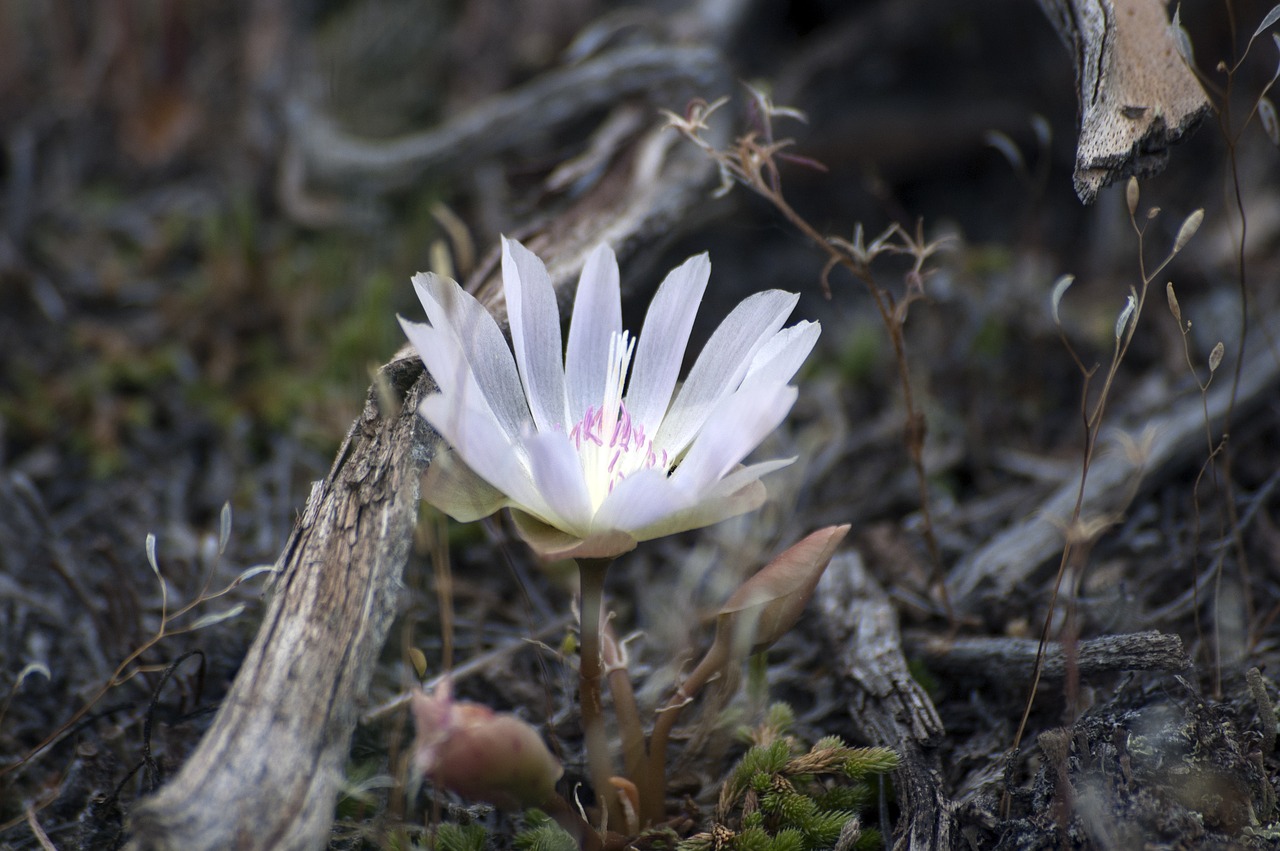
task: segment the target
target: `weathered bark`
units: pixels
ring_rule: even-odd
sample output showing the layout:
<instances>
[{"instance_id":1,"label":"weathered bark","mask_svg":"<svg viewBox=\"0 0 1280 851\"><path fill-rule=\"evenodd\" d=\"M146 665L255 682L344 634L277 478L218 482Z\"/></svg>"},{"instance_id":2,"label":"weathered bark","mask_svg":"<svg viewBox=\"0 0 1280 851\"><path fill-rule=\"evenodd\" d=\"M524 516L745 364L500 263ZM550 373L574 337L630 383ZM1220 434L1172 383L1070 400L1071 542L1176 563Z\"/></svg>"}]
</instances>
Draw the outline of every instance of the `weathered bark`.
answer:
<instances>
[{"instance_id":1,"label":"weathered bark","mask_svg":"<svg viewBox=\"0 0 1280 851\"><path fill-rule=\"evenodd\" d=\"M1195 127L1211 108L1195 75L1180 54L1166 12L1166 0L1038 0L1075 60L1080 125L1074 181L1077 194L1086 205L1093 202L1103 187L1131 175L1145 176L1159 172L1167 162L1170 147Z\"/></svg>"},{"instance_id":2,"label":"weathered bark","mask_svg":"<svg viewBox=\"0 0 1280 851\"><path fill-rule=\"evenodd\" d=\"M896 613L884 592L867 573L858 554L851 552L838 555L829 565L816 594L826 632L836 654L838 668L850 689L849 713L862 736L872 744L894 749L902 760L895 774L895 787L901 812L895 832L895 850L932 851L956 847L960 838L955 826L954 805L944 790L936 746L946 734L943 725L928 695L909 673L902 651Z\"/></svg>"},{"instance_id":3,"label":"weathered bark","mask_svg":"<svg viewBox=\"0 0 1280 851\"><path fill-rule=\"evenodd\" d=\"M178 776L132 813L132 848L250 848L305 849L323 846L359 705L396 608L400 579L417 513L419 475L428 462L436 437L416 413L416 405L434 386L415 357L390 362L381 372L401 404L399 411L382 411L379 394L371 390L365 410L353 425L327 478L314 486L303 515L279 559L273 598L257 637L209 732Z\"/></svg>"}]
</instances>

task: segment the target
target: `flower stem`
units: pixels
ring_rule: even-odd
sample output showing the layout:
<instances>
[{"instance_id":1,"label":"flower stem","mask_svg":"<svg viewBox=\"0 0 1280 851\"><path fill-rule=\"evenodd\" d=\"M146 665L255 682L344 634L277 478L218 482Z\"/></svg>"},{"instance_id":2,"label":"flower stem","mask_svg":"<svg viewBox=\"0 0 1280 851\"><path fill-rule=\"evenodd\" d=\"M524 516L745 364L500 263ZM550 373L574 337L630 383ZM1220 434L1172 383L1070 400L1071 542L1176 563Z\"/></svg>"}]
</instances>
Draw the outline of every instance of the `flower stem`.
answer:
<instances>
[{"instance_id":1,"label":"flower stem","mask_svg":"<svg viewBox=\"0 0 1280 851\"><path fill-rule=\"evenodd\" d=\"M657 714L650 741L648 762L641 790L641 826L651 825L660 821L664 814L666 779L666 751L670 734L682 710L715 675L723 670L730 658L729 648L725 642L717 640L704 657Z\"/></svg>"},{"instance_id":2,"label":"flower stem","mask_svg":"<svg viewBox=\"0 0 1280 851\"><path fill-rule=\"evenodd\" d=\"M603 624L604 662L617 725L622 744L624 773L626 777L638 786L643 783L646 760L646 741L638 707L626 665L624 651L610 623Z\"/></svg>"},{"instance_id":3,"label":"flower stem","mask_svg":"<svg viewBox=\"0 0 1280 851\"><path fill-rule=\"evenodd\" d=\"M605 579L611 559L583 559L578 562L580 577L581 643L580 652L580 683L579 690L587 765L594 791L602 811L608 813L608 822L616 826L624 823L621 807L610 781L614 774L608 750L608 738L604 722L601 686L602 673L601 640L601 615Z\"/></svg>"}]
</instances>

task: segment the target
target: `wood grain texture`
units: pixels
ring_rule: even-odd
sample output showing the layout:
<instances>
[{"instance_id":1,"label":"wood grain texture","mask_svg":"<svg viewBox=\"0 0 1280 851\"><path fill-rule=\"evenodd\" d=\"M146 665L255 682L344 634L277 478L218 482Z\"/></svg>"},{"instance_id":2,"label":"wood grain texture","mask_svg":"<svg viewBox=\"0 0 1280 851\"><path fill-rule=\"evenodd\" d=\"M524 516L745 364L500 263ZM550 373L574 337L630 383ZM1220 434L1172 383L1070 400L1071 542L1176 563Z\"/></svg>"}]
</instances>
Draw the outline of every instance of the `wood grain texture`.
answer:
<instances>
[{"instance_id":1,"label":"wood grain texture","mask_svg":"<svg viewBox=\"0 0 1280 851\"><path fill-rule=\"evenodd\" d=\"M962 678L979 677L984 681L1015 692L1026 689L1032 679L1040 642L1034 639L1005 637L973 637L951 638L921 631L904 635L904 642L912 655L922 657L931 670ZM1124 671L1185 671L1192 666L1179 636L1152 631L1107 635L1079 642L1075 647L1071 661L1077 674L1083 679ZM1065 679L1068 669L1068 656L1061 642L1052 642L1046 647L1041 675L1043 681L1050 682Z\"/></svg>"},{"instance_id":2,"label":"wood grain texture","mask_svg":"<svg viewBox=\"0 0 1280 851\"><path fill-rule=\"evenodd\" d=\"M1144 176L1159 172L1167 163L1170 147L1192 130L1211 108L1205 93L1177 49L1164 0L1038 0L1071 53L1075 65L1080 123L1074 179L1076 193L1085 204L1093 203L1102 187L1132 175Z\"/></svg>"},{"instance_id":3,"label":"wood grain texture","mask_svg":"<svg viewBox=\"0 0 1280 851\"><path fill-rule=\"evenodd\" d=\"M383 411L372 390L364 411L352 427L327 478L314 486L305 511L278 561L274 595L259 632L210 730L178 776L132 812L132 849L310 849L324 846L359 706L396 609L400 579L417 514L418 482L438 438L416 413L417 403L435 387L415 357L390 362L381 371L403 404L398 411Z\"/></svg>"},{"instance_id":4,"label":"wood grain texture","mask_svg":"<svg viewBox=\"0 0 1280 851\"><path fill-rule=\"evenodd\" d=\"M897 616L886 594L866 571L860 558L854 551L838 554L831 562L815 594L825 632L833 648L837 668L849 692L849 713L862 739L874 745L892 748L902 760L894 778L900 813L894 835L894 848L921 851L958 847L960 838L955 822L954 805L944 790L936 747L945 735L943 724L930 698L909 673L902 651Z\"/></svg>"}]
</instances>

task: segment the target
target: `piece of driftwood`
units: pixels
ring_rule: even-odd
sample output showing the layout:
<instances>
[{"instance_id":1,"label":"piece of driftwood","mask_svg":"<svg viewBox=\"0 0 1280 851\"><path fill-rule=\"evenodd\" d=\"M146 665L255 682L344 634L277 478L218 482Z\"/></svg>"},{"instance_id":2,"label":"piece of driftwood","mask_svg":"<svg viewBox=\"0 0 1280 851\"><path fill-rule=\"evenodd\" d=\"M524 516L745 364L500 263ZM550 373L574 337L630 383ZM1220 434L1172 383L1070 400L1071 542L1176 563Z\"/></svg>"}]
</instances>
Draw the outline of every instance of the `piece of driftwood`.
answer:
<instances>
[{"instance_id":1,"label":"piece of driftwood","mask_svg":"<svg viewBox=\"0 0 1280 851\"><path fill-rule=\"evenodd\" d=\"M825 632L834 649L837 669L848 686L850 715L862 738L875 745L893 748L902 759L894 777L900 815L894 834L894 848L926 851L954 848L960 839L954 821L954 806L943 788L939 760L935 747L946 734L941 719L924 689L910 676L901 648L897 616L885 593L867 572L858 554L848 551L833 558L815 594Z\"/></svg>"},{"instance_id":2,"label":"piece of driftwood","mask_svg":"<svg viewBox=\"0 0 1280 851\"><path fill-rule=\"evenodd\" d=\"M1093 203L1102 187L1132 175L1145 176L1159 172L1167 163L1170 147L1195 127L1211 108L1200 84L1178 50L1175 30L1169 25L1166 0L1038 0L1072 55L1076 74L1080 124L1074 179L1076 193L1085 204Z\"/></svg>"},{"instance_id":3,"label":"piece of driftwood","mask_svg":"<svg viewBox=\"0 0 1280 851\"><path fill-rule=\"evenodd\" d=\"M395 609L416 516L421 476L433 456L439 438L415 413L418 403L434 386L415 355L403 350L380 373L327 478L314 486L302 516L278 561L274 595L257 636L208 733L175 778L134 809L130 819L131 849L240 849L312 849L325 847L352 734ZM672 149L654 130L615 160L611 172L549 227L556 239L533 235L527 242L543 255L558 293L571 290L588 251L600 240L608 240L619 253L678 231L687 209L703 199L713 183L714 166L689 146ZM497 314L504 315L497 287L483 285L481 299ZM384 410L384 399L394 400L395 410Z\"/></svg>"},{"instance_id":4,"label":"piece of driftwood","mask_svg":"<svg viewBox=\"0 0 1280 851\"><path fill-rule=\"evenodd\" d=\"M142 802L131 815L132 849L302 849L322 847L332 819L334 802L361 700L396 608L402 571L417 514L419 476L432 454L435 436L414 411L433 385L414 358L402 358L379 370L400 406L384 411L378 393L371 390L365 409L350 430L326 479L314 485L302 516L278 560L272 600L258 634L211 727L179 774L153 797Z\"/></svg>"},{"instance_id":5,"label":"piece of driftwood","mask_svg":"<svg viewBox=\"0 0 1280 851\"><path fill-rule=\"evenodd\" d=\"M1224 366L1204 402L1195 391L1175 401L1167 412L1136 428L1112 433L1095 458L1087 476L1082 516L1086 520L1119 515L1135 495L1138 481L1176 461L1206 454L1206 404L1211 429L1216 435L1231 404L1232 385L1229 367ZM979 614L990 600L1003 598L1062 550L1063 536L1077 499L1078 476L1074 476L1059 487L1027 517L1014 523L980 548L961 559L953 568L947 581L950 598L960 612ZM1265 328L1249 336L1256 344L1246 353L1235 405L1237 417L1280 382L1280 361L1266 345L1280 330L1280 318L1273 317Z\"/></svg>"},{"instance_id":6,"label":"piece of driftwood","mask_svg":"<svg viewBox=\"0 0 1280 851\"><path fill-rule=\"evenodd\" d=\"M933 670L963 677L978 676L989 682L1021 690L1030 682L1038 649L1037 640L1007 637L971 637L950 639L933 633L908 631L903 638L904 644L913 657L920 656ZM1079 642L1075 654L1074 665L1082 678L1124 671L1184 671L1191 666L1179 636L1153 631L1139 633L1108 635ZM1051 642L1046 649L1041 677L1045 681L1061 680L1067 675L1067 656L1061 642Z\"/></svg>"}]
</instances>

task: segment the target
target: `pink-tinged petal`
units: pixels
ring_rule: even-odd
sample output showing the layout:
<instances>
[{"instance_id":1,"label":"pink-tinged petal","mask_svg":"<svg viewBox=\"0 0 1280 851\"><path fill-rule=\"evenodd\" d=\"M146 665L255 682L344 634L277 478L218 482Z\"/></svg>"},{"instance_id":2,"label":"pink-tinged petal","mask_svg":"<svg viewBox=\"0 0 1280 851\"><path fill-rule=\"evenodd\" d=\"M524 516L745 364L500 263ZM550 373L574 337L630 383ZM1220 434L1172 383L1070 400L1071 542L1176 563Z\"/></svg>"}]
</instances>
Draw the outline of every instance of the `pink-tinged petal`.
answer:
<instances>
[{"instance_id":1,"label":"pink-tinged petal","mask_svg":"<svg viewBox=\"0 0 1280 851\"><path fill-rule=\"evenodd\" d=\"M582 538L569 534L514 507L511 514L519 534L532 549L541 556L549 559L572 558L611 558L634 549L637 542L633 537L622 531L608 530Z\"/></svg>"},{"instance_id":2,"label":"pink-tinged petal","mask_svg":"<svg viewBox=\"0 0 1280 851\"><path fill-rule=\"evenodd\" d=\"M415 693L410 700L416 731L412 753L412 764L416 774L428 776L435 784L451 789L464 797L486 801L505 809L521 810L533 806L545 806L553 797L555 784L563 774L563 767L551 753L535 728L510 714L498 713L483 705L453 700L449 686L445 685L434 694Z\"/></svg>"},{"instance_id":3,"label":"pink-tinged petal","mask_svg":"<svg viewBox=\"0 0 1280 851\"><path fill-rule=\"evenodd\" d=\"M452 451L442 448L432 460L424 477L422 495L423 499L452 518L461 522L471 522L491 515L510 503L507 496L492 486L473 471Z\"/></svg>"},{"instance_id":4,"label":"pink-tinged petal","mask_svg":"<svg viewBox=\"0 0 1280 851\"><path fill-rule=\"evenodd\" d=\"M699 356L662 423L654 442L674 456L681 454L696 435L720 399L737 389L762 347L776 336L798 301L797 295L777 290L771 290L752 295L739 304L717 328Z\"/></svg>"},{"instance_id":5,"label":"pink-tinged petal","mask_svg":"<svg viewBox=\"0 0 1280 851\"><path fill-rule=\"evenodd\" d=\"M743 387L774 383L788 383L799 369L815 345L821 331L819 323L805 321L782 330L771 339L757 352L743 381Z\"/></svg>"},{"instance_id":6,"label":"pink-tinged petal","mask_svg":"<svg viewBox=\"0 0 1280 851\"><path fill-rule=\"evenodd\" d=\"M672 475L672 480L684 487L700 491L708 488L727 474L771 432L780 424L790 410L797 396L796 388L785 385L771 385L740 390L722 400L709 418Z\"/></svg>"},{"instance_id":7,"label":"pink-tinged petal","mask_svg":"<svg viewBox=\"0 0 1280 851\"><path fill-rule=\"evenodd\" d=\"M579 280L565 354L565 377L569 421L576 422L582 418L588 406L599 406L604 396L608 371L611 339L622 331L619 273L615 256L607 245L600 244L589 255Z\"/></svg>"},{"instance_id":8,"label":"pink-tinged petal","mask_svg":"<svg viewBox=\"0 0 1280 851\"><path fill-rule=\"evenodd\" d=\"M633 420L643 425L646 433L656 434L669 405L683 360L690 332L710 275L710 264L706 253L691 258L669 274L658 289L651 303L638 341L627 394L627 406Z\"/></svg>"},{"instance_id":9,"label":"pink-tinged petal","mask_svg":"<svg viewBox=\"0 0 1280 851\"><path fill-rule=\"evenodd\" d=\"M503 238L502 265L504 288L515 356L532 416L539 432L560 428L567 431L565 385L561 330L558 307L553 287L542 261L518 242Z\"/></svg>"},{"instance_id":10,"label":"pink-tinged petal","mask_svg":"<svg viewBox=\"0 0 1280 851\"><path fill-rule=\"evenodd\" d=\"M515 439L531 420L517 368L508 343L491 314L473 297L452 280L432 274L419 274L414 277L413 283L432 326L454 338L470 366L479 387L508 435Z\"/></svg>"},{"instance_id":11,"label":"pink-tinged petal","mask_svg":"<svg viewBox=\"0 0 1280 851\"><path fill-rule=\"evenodd\" d=\"M593 510L580 458L572 442L562 431L550 431L526 436L523 445L529 457L534 486L556 513L566 524L566 531L585 533L590 527Z\"/></svg>"}]
</instances>

